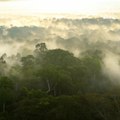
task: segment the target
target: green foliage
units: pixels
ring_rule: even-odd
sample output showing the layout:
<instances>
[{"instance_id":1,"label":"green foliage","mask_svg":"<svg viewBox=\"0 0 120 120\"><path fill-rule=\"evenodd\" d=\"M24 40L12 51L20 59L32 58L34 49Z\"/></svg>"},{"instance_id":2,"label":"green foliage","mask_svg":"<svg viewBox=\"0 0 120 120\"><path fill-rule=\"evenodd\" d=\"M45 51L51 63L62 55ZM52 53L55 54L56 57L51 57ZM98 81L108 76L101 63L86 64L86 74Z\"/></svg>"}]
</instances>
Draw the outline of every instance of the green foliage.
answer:
<instances>
[{"instance_id":1,"label":"green foliage","mask_svg":"<svg viewBox=\"0 0 120 120\"><path fill-rule=\"evenodd\" d=\"M79 60L72 55L74 54L67 52L69 51L65 51L61 49L54 49L56 50L51 50L47 51L43 59L43 64L42 62L43 66L52 65L63 68L64 69L70 66L72 66L78 62Z\"/></svg>"},{"instance_id":2,"label":"green foliage","mask_svg":"<svg viewBox=\"0 0 120 120\"><path fill-rule=\"evenodd\" d=\"M11 102L9 101L13 100L14 95L13 92L14 86L12 81L6 77L1 77L0 80L0 104L2 107L4 113L5 111L6 103Z\"/></svg>"},{"instance_id":3,"label":"green foliage","mask_svg":"<svg viewBox=\"0 0 120 120\"><path fill-rule=\"evenodd\" d=\"M0 63L0 67L5 68L0 71L1 75L0 80L0 120L59 120L114 120L112 119L119 120L120 118L120 93L114 94L120 89L117 87L112 85L107 77L102 74L102 61L101 56L102 54L100 50L87 51L82 54L81 58L77 58L71 53L67 51L61 49L47 50L45 43L36 45L35 55L28 55L23 57L19 56L15 56L13 57L15 61L18 60L18 62L8 69L11 69L5 73L5 69L7 68L7 63ZM3 76L7 73L7 77Z\"/></svg>"}]
</instances>

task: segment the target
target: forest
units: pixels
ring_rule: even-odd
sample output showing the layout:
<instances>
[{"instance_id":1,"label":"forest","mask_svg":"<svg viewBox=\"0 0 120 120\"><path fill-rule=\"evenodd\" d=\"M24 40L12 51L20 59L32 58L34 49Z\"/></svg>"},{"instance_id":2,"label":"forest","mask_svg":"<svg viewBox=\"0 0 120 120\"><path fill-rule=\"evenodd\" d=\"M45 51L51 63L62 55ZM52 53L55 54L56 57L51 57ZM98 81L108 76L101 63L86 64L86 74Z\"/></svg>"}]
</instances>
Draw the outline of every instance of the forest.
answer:
<instances>
[{"instance_id":1,"label":"forest","mask_svg":"<svg viewBox=\"0 0 120 120\"><path fill-rule=\"evenodd\" d=\"M120 0L0 0L0 120L120 120Z\"/></svg>"},{"instance_id":2,"label":"forest","mask_svg":"<svg viewBox=\"0 0 120 120\"><path fill-rule=\"evenodd\" d=\"M54 49L48 49L46 43L41 43L35 44L35 48L32 52L32 54L26 55L22 55L19 53L9 56L5 53L0 57L0 116L0 120L61 120L120 120L120 86L119 81L113 82L108 75L103 72L103 57L105 56L104 52L97 47L94 49L85 50L85 51L81 53L79 57L76 57L72 52L62 49L58 48Z\"/></svg>"}]
</instances>

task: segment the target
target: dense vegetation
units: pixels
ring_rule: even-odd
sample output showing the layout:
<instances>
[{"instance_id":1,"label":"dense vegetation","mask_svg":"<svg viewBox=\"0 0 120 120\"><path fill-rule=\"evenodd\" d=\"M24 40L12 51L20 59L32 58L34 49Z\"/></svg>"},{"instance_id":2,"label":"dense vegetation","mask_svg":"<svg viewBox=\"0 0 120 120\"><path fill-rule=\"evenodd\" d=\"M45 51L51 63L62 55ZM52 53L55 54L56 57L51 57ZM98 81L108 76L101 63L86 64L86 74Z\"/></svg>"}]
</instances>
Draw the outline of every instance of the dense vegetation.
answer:
<instances>
[{"instance_id":1,"label":"dense vegetation","mask_svg":"<svg viewBox=\"0 0 120 120\"><path fill-rule=\"evenodd\" d=\"M88 51L82 53L80 58L76 58L73 54L65 50L59 49L48 50L44 42L36 45L36 49L34 50L33 55L21 56L19 53L15 56L7 57L6 54L2 55L0 59L0 68L1 66L0 73L0 120L61 120L120 120L120 99L119 86L112 84L108 77L102 73L102 52L98 50Z\"/></svg>"}]
</instances>

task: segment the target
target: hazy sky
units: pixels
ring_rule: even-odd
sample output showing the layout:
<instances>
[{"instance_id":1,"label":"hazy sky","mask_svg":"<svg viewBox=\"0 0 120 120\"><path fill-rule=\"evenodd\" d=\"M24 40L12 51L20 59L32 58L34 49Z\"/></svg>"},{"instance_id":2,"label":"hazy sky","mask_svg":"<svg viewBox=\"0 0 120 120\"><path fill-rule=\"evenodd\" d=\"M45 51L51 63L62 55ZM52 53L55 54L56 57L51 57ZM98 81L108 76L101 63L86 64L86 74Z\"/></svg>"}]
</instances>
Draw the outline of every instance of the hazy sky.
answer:
<instances>
[{"instance_id":1,"label":"hazy sky","mask_svg":"<svg viewBox=\"0 0 120 120\"><path fill-rule=\"evenodd\" d=\"M103 12L120 12L120 0L0 0L0 12L5 13L37 13L41 12L39 13L76 13L87 14L91 14Z\"/></svg>"}]
</instances>

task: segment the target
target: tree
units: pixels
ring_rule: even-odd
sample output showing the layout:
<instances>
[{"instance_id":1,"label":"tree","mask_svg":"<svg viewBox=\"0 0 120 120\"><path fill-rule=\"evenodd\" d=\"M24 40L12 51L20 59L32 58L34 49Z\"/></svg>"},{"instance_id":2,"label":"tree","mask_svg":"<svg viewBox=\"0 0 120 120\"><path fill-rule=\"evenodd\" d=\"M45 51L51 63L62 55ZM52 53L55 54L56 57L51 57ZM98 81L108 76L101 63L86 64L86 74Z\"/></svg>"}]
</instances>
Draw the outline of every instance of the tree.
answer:
<instances>
[{"instance_id":1,"label":"tree","mask_svg":"<svg viewBox=\"0 0 120 120\"><path fill-rule=\"evenodd\" d=\"M33 75L34 71L35 63L35 59L33 55L29 55L21 58L22 66L22 74L25 78L25 76L28 77L32 77L29 75Z\"/></svg>"},{"instance_id":2,"label":"tree","mask_svg":"<svg viewBox=\"0 0 120 120\"><path fill-rule=\"evenodd\" d=\"M45 67L42 69L38 71L37 76L40 78L42 86L42 88L41 86L42 90L44 90L48 93L55 96L62 95L66 95L64 94L68 95L69 93L69 95L74 93L74 83L72 81L68 72L55 66L50 65L50 66Z\"/></svg>"},{"instance_id":3,"label":"tree","mask_svg":"<svg viewBox=\"0 0 120 120\"><path fill-rule=\"evenodd\" d=\"M35 48L36 46L36 48L34 52L35 56L39 56L39 54L41 54L47 51L47 48L45 43L39 43L37 44L36 44Z\"/></svg>"},{"instance_id":4,"label":"tree","mask_svg":"<svg viewBox=\"0 0 120 120\"><path fill-rule=\"evenodd\" d=\"M48 65L52 65L65 69L72 66L77 65L77 62L78 64L80 60L78 58L74 57L75 56L71 53L67 51L60 49L54 49L52 50L48 50L43 57L43 61L42 65L43 63L43 67Z\"/></svg>"},{"instance_id":5,"label":"tree","mask_svg":"<svg viewBox=\"0 0 120 120\"><path fill-rule=\"evenodd\" d=\"M5 112L6 110L6 104L12 100L13 99L13 95L14 85L12 81L13 80L8 79L10 78L4 77L0 77L0 102L2 105L2 111Z\"/></svg>"}]
</instances>

